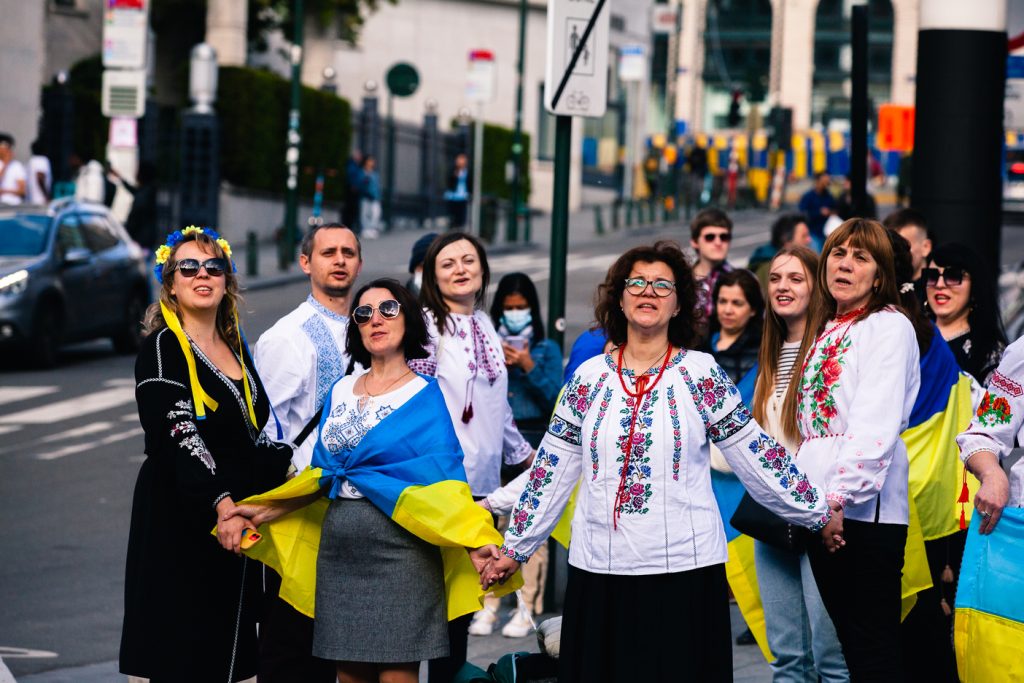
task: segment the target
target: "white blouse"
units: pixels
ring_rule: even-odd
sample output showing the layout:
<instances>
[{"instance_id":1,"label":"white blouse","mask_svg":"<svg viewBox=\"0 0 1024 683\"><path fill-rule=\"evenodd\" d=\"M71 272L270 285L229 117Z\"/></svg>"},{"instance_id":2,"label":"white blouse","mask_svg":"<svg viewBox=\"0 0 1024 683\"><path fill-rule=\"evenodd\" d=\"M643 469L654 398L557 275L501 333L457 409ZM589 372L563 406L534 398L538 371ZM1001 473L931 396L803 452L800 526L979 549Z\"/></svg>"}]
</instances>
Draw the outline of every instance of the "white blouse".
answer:
<instances>
[{"instance_id":1,"label":"white blouse","mask_svg":"<svg viewBox=\"0 0 1024 683\"><path fill-rule=\"evenodd\" d=\"M621 382L617 367L617 355L607 354L583 362L566 386L536 456L528 482L513 511L502 552L522 562L535 552L555 527L576 484L580 482L573 519L569 561L574 566L591 572L639 575L682 571L725 562L728 555L721 516L712 490L709 463L709 444L714 440L748 491L762 504L795 523L819 530L831 516L823 494L795 467L789 454L759 427L741 401L737 389L709 354L681 350L670 360L663 375L639 406L625 488L628 495L612 519L635 399L622 388L623 381L635 392L633 373L624 369ZM657 375L660 365L646 374Z\"/></svg>"},{"instance_id":2,"label":"white blouse","mask_svg":"<svg viewBox=\"0 0 1024 683\"><path fill-rule=\"evenodd\" d=\"M425 309L424 314L430 335L430 358L410 361L409 365L418 372L436 377L445 399L464 455L464 465L473 496L485 496L500 487L500 463L516 464L528 458L532 449L516 428L508 402L508 376L500 339L488 315L479 309L471 315L450 314L444 335L439 337L433 313Z\"/></svg>"},{"instance_id":3,"label":"white blouse","mask_svg":"<svg viewBox=\"0 0 1024 683\"><path fill-rule=\"evenodd\" d=\"M325 408L329 413L320 431L319 438L327 449L333 453L350 450L356 447L365 435L380 422L414 396L427 384L422 377L416 376L405 384L389 392L372 397L354 394L355 381L366 372L358 371L343 378L334 385ZM341 484L340 497L354 499L364 497L347 479Z\"/></svg>"},{"instance_id":4,"label":"white blouse","mask_svg":"<svg viewBox=\"0 0 1024 683\"><path fill-rule=\"evenodd\" d=\"M1002 461L1014 446L1014 441L1024 444L1024 368L1024 337L1007 346L998 366L990 377L987 391L975 416L966 430L957 437L962 459L965 463L978 451L991 451ZM1010 471L1010 506L1024 506L1024 459L1020 459Z\"/></svg>"},{"instance_id":5,"label":"white blouse","mask_svg":"<svg viewBox=\"0 0 1024 683\"><path fill-rule=\"evenodd\" d=\"M828 498L843 505L846 519L908 525L908 453L900 435L907 427L920 384L919 351L914 330L906 315L894 310L881 310L856 323L828 323L808 353L800 375L798 422L803 441L797 455L797 462L813 481L822 483Z\"/></svg>"}]
</instances>

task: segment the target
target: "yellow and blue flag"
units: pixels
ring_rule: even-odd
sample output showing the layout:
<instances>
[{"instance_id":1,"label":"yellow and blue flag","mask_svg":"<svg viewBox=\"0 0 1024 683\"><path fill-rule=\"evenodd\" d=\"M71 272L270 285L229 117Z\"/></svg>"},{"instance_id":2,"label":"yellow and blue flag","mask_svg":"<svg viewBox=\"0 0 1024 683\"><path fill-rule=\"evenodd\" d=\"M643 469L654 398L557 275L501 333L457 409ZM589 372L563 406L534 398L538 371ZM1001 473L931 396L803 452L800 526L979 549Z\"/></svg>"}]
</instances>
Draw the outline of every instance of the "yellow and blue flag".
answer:
<instances>
[{"instance_id":1,"label":"yellow and blue flag","mask_svg":"<svg viewBox=\"0 0 1024 683\"><path fill-rule=\"evenodd\" d=\"M992 681L1024 681L1024 571L1024 508L1004 508L996 528L991 534L981 535L978 530L978 519L973 520L969 530L961 568L955 605L954 636L959 679L964 683L988 683Z\"/></svg>"},{"instance_id":2,"label":"yellow and blue flag","mask_svg":"<svg viewBox=\"0 0 1024 683\"><path fill-rule=\"evenodd\" d=\"M346 479L377 507L410 533L442 549L449 620L481 609L484 594L477 573L465 549L491 544L501 545L502 537L493 526L491 515L473 501L462 463L463 455L436 379L426 378L428 385L366 433L354 449L332 453L319 440L314 451L312 465L287 483L271 491L245 499L240 504L261 503L298 498L325 491L329 499L337 496L342 482ZM303 614L314 615L316 561L323 518L329 503L322 497L309 506L259 527L265 538L245 553L275 569L282 577L281 597ZM510 593L523 584L518 573L493 591L498 595ZM323 427L331 409L327 403L319 426Z\"/></svg>"}]
</instances>

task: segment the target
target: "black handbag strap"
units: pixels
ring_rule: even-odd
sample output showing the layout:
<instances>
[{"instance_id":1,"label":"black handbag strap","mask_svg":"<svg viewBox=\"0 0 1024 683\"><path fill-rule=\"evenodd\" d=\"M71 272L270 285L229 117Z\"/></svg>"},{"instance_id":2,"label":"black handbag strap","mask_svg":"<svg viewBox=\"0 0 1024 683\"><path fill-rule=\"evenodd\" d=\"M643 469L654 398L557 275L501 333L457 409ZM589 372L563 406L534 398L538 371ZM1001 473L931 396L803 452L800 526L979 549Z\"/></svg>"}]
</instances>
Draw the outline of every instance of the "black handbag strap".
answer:
<instances>
[{"instance_id":1,"label":"black handbag strap","mask_svg":"<svg viewBox=\"0 0 1024 683\"><path fill-rule=\"evenodd\" d=\"M321 406L303 428L293 442L294 447L297 448L301 446L317 426L321 418L323 410L323 406Z\"/></svg>"}]
</instances>

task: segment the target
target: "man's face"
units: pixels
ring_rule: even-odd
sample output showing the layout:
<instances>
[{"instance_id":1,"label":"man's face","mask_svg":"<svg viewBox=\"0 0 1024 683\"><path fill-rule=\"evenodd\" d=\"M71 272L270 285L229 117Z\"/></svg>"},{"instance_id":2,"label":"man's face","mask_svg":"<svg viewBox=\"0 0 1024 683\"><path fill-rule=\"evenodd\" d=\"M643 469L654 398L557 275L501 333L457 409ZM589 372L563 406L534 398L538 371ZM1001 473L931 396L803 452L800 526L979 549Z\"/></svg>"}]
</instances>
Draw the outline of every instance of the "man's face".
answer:
<instances>
[{"instance_id":1,"label":"man's face","mask_svg":"<svg viewBox=\"0 0 1024 683\"><path fill-rule=\"evenodd\" d=\"M691 240L691 245L697 253L700 259L716 265L724 262L728 256L731 233L728 227L718 226L706 226L701 229L697 240Z\"/></svg>"},{"instance_id":2,"label":"man's face","mask_svg":"<svg viewBox=\"0 0 1024 683\"><path fill-rule=\"evenodd\" d=\"M921 270L926 263L932 249L932 245L931 240L927 238L927 233L918 226L914 225L908 225L899 229L898 233L909 242L915 278L919 277Z\"/></svg>"},{"instance_id":3,"label":"man's face","mask_svg":"<svg viewBox=\"0 0 1024 683\"><path fill-rule=\"evenodd\" d=\"M827 175L823 175L816 181L816 188L819 193L825 191L829 187L830 181L830 177Z\"/></svg>"},{"instance_id":4,"label":"man's face","mask_svg":"<svg viewBox=\"0 0 1024 683\"><path fill-rule=\"evenodd\" d=\"M319 230L314 237L312 252L308 258L304 253L300 255L300 267L310 277L312 289L333 298L347 296L359 274L362 264L357 240L353 232L347 228L329 228Z\"/></svg>"},{"instance_id":5,"label":"man's face","mask_svg":"<svg viewBox=\"0 0 1024 683\"><path fill-rule=\"evenodd\" d=\"M9 161L12 155L12 150L9 144L5 142L0 142L0 160L5 162Z\"/></svg>"}]
</instances>

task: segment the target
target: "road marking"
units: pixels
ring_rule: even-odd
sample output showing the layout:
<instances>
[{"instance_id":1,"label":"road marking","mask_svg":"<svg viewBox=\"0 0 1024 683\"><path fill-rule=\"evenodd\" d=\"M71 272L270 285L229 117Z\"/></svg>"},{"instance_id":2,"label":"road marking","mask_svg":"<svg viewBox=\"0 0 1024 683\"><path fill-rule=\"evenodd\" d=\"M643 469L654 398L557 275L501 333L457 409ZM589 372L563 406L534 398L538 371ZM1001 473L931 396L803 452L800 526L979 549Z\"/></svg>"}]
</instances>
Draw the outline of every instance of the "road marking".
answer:
<instances>
[{"instance_id":1,"label":"road marking","mask_svg":"<svg viewBox=\"0 0 1024 683\"><path fill-rule=\"evenodd\" d=\"M8 403L23 401L57 392L60 388L56 386L25 386L21 387L0 387L0 405Z\"/></svg>"},{"instance_id":2,"label":"road marking","mask_svg":"<svg viewBox=\"0 0 1024 683\"><path fill-rule=\"evenodd\" d=\"M9 659L16 658L54 658L58 656L55 652L5 646L0 646L0 657L5 657Z\"/></svg>"},{"instance_id":3,"label":"road marking","mask_svg":"<svg viewBox=\"0 0 1024 683\"><path fill-rule=\"evenodd\" d=\"M144 431L140 426L126 431L115 433L102 438L93 442L68 446L57 450L36 455L37 459L46 461L53 460L93 449L125 440L144 433Z\"/></svg>"},{"instance_id":4,"label":"road marking","mask_svg":"<svg viewBox=\"0 0 1024 683\"><path fill-rule=\"evenodd\" d=\"M12 425L0 425L0 435L6 434L20 430L20 426Z\"/></svg>"},{"instance_id":5,"label":"road marking","mask_svg":"<svg viewBox=\"0 0 1024 683\"><path fill-rule=\"evenodd\" d=\"M13 424L50 424L63 420L70 419L105 410L125 404L135 402L135 387L121 386L107 389L49 404L41 407L19 411L11 414L0 416L0 423Z\"/></svg>"},{"instance_id":6,"label":"road marking","mask_svg":"<svg viewBox=\"0 0 1024 683\"><path fill-rule=\"evenodd\" d=\"M137 423L139 420L139 415L136 413L130 413L121 417L120 419L122 422Z\"/></svg>"},{"instance_id":7,"label":"road marking","mask_svg":"<svg viewBox=\"0 0 1024 683\"><path fill-rule=\"evenodd\" d=\"M49 435L40 439L40 443L50 443L64 440L68 440L108 430L115 423L102 421L89 424L54 434Z\"/></svg>"},{"instance_id":8,"label":"road marking","mask_svg":"<svg viewBox=\"0 0 1024 683\"><path fill-rule=\"evenodd\" d=\"M0 657L0 683L16 683L16 681L6 665L4 663L2 657Z\"/></svg>"}]
</instances>

